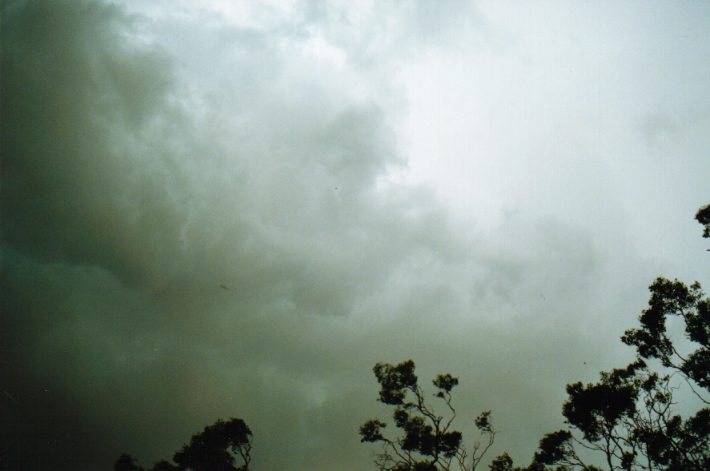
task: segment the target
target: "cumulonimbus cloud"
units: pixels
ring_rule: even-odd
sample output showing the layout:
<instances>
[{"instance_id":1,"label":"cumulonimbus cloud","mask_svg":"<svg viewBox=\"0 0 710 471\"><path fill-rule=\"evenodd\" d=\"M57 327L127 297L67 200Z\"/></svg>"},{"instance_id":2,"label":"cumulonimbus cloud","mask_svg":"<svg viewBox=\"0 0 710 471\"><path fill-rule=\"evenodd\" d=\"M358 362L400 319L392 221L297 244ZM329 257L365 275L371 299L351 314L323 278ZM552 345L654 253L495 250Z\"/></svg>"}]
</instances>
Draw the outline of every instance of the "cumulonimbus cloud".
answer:
<instances>
[{"instance_id":1,"label":"cumulonimbus cloud","mask_svg":"<svg viewBox=\"0 0 710 471\"><path fill-rule=\"evenodd\" d=\"M10 464L33 469L105 469L121 451L131 451L144 461L169 457L190 435L219 417L242 416L256 432L255 464L264 469L362 469L371 459L357 440L356 427L373 412L375 389L369 369L376 360L396 361L410 356L423 363L424 375L436 368L470 376L464 413L499 406L509 431L523 414L533 422L510 435L513 452L526 453L533 448L545 413L556 413L559 403L548 399L579 360L597 346L585 329L599 305L591 301L607 287L594 276L607 269L588 233L563 222L513 215L496 234L468 233L427 187L392 182L390 171L407 168L390 116L397 88L373 51L382 46L390 60L403 43L424 34L420 10L402 7L393 12L409 19L400 25L379 18L369 39L348 30L338 36L332 22L344 20L330 10L308 10L298 24L279 23L261 28L233 25L205 12L159 19L100 2L14 1L3 3L2 56L2 225L3 289L0 354L4 373L2 403L4 455ZM546 405L539 412L526 412L530 403ZM533 249L519 245L521 232Z\"/></svg>"}]
</instances>

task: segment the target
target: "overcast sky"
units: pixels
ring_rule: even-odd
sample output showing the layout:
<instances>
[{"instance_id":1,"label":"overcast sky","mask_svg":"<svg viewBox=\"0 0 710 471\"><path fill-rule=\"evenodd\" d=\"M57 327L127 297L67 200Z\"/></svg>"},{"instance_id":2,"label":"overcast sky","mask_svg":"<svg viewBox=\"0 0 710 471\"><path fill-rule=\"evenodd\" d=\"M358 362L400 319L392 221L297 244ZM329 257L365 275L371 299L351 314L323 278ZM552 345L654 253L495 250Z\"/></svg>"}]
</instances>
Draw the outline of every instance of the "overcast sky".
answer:
<instances>
[{"instance_id":1,"label":"overcast sky","mask_svg":"<svg viewBox=\"0 0 710 471\"><path fill-rule=\"evenodd\" d=\"M109 469L120 452L129 451L145 464L169 457L196 432L219 418L242 417L254 431L254 470L370 470L374 448L359 443L358 425L387 411L378 405L373 363L414 359L424 385L439 371L458 375L459 427L470 434L472 417L489 408L500 432L495 453L506 449L521 465L528 462L542 434L560 427L565 383L595 378L599 370L626 365L633 353L617 340L647 303L647 286L658 275L710 284L707 252L694 213L710 200L710 2L291 1L86 1L4 1L2 5L2 316L0 320L0 367L3 452L27 468L82 471Z\"/></svg>"}]
</instances>

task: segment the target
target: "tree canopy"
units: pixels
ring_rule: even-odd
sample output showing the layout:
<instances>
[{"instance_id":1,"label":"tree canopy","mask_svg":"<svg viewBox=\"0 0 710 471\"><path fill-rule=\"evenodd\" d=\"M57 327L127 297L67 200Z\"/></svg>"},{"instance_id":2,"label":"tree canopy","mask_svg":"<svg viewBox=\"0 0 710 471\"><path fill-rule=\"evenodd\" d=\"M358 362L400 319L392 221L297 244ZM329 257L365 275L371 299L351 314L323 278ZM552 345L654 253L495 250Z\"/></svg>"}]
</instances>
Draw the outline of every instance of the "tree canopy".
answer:
<instances>
[{"instance_id":1,"label":"tree canopy","mask_svg":"<svg viewBox=\"0 0 710 471\"><path fill-rule=\"evenodd\" d=\"M704 238L710 238L710 203L700 208L696 214L695 218L700 224L704 226L703 235Z\"/></svg>"},{"instance_id":2,"label":"tree canopy","mask_svg":"<svg viewBox=\"0 0 710 471\"><path fill-rule=\"evenodd\" d=\"M493 444L496 433L490 420L490 411L483 412L473 421L484 439L483 443L475 442L470 456L463 444L462 432L452 429L456 411L452 404L452 390L458 383L458 379L450 374L439 374L432 382L436 390L433 396L439 399L448 413L444 415L438 414L433 406L429 404L415 374L415 364L411 359L395 365L384 363L378 363L372 368L380 386L379 401L394 407L392 417L396 427L401 430L399 436L388 437L382 430L388 425L378 419L369 420L360 427L361 442L380 443L382 447L380 452L376 455L375 464L379 470L414 471L424 471L460 469L466 471L473 471L480 463L484 455Z\"/></svg>"},{"instance_id":3,"label":"tree canopy","mask_svg":"<svg viewBox=\"0 0 710 471\"><path fill-rule=\"evenodd\" d=\"M227 421L219 420L207 427L201 432L193 435L189 443L185 445L172 457L176 465L165 460L159 461L149 471L248 471L251 459L252 433L247 424L242 419L232 418ZM145 471L140 467L136 464L136 459L127 454L122 454L114 464L114 471Z\"/></svg>"},{"instance_id":4,"label":"tree canopy","mask_svg":"<svg viewBox=\"0 0 710 471\"><path fill-rule=\"evenodd\" d=\"M599 469L584 461L577 448L600 454L609 470L710 470L710 373L710 298L706 296L698 282L688 285L680 281L659 277L649 287L651 294L647 307L639 316L640 327L627 330L621 338L622 342L636 349L636 359L625 367L600 373L599 382L585 384L578 382L567 385L568 398L561 410L570 428L546 434L541 441L532 463L527 469L544 469L555 464L560 469ZM676 392L684 383L694 395L700 407L685 416L678 412ZM710 204L698 210L696 218L704 227L703 237L710 237ZM669 326L673 322L683 324L682 336L674 336ZM505 467L499 469L514 469L511 461L505 461Z\"/></svg>"},{"instance_id":5,"label":"tree canopy","mask_svg":"<svg viewBox=\"0 0 710 471\"><path fill-rule=\"evenodd\" d=\"M658 279L650 287L651 295L649 307L639 316L641 327L627 330L621 341L636 348L637 358L626 367L600 373L600 381L586 385L580 382L567 385L568 398L563 407L563 415L572 430L564 429L545 435L534 458L534 464L565 466L569 469L593 469L579 454L576 446L600 453L609 470L710 470L710 409L703 407L684 418L676 409L677 400L673 397L681 382L685 382L701 404L708 405L710 361L710 299L704 295L698 283L688 286L677 280ZM669 317L679 317L684 323L685 342L684 349L668 334L667 326Z\"/></svg>"}]
</instances>

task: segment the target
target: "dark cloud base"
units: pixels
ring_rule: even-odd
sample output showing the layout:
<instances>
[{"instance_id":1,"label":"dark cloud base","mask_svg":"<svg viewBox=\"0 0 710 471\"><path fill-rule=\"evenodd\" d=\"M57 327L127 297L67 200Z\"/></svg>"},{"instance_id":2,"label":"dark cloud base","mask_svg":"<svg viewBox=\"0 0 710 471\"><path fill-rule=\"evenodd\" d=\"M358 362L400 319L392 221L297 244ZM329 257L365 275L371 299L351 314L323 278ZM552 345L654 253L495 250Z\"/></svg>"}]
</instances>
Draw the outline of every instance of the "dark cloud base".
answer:
<instances>
[{"instance_id":1,"label":"dark cloud base","mask_svg":"<svg viewBox=\"0 0 710 471\"><path fill-rule=\"evenodd\" d=\"M424 378L444 369L461 376L461 416L474 417L480 410L492 408L506 434L501 444L519 459L527 459L540 433L556 427L564 383L578 378L582 360L605 367L604 360L626 353L610 345L599 353L598 332L610 333L609 344L624 329L604 311L627 310L631 324L644 287L620 283L611 290L629 295L620 305L598 295L611 289L597 276L609 269L586 232L554 220L529 220L516 213L495 234L469 236L426 188L382 184L388 171L405 165L387 116L374 99L355 99L344 87L327 87L288 51L266 32L219 27L212 36L185 27L184 32L224 51L225 67L197 73L196 90L170 47L142 36L146 22L109 4L87 1L7 1L3 2L1 107L2 315L0 319L0 417L3 469L107 470L120 452L129 451L146 463L170 457L192 434L218 418L243 417L255 432L255 466L261 469L364 469L372 461L368 450L358 443L357 426L376 411L376 386L369 369L376 362L415 358Z\"/></svg>"}]
</instances>

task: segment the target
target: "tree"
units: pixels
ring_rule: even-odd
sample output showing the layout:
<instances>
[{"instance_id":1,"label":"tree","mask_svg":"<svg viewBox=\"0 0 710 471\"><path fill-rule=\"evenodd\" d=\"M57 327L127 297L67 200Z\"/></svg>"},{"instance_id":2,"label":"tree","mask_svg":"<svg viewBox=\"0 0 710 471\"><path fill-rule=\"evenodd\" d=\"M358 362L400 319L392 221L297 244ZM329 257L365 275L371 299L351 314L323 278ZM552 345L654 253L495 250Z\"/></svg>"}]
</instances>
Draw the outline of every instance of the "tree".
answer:
<instances>
[{"instance_id":1,"label":"tree","mask_svg":"<svg viewBox=\"0 0 710 471\"><path fill-rule=\"evenodd\" d=\"M511 457L506 452L493 459L489 466L490 471L513 471L513 461Z\"/></svg>"},{"instance_id":2,"label":"tree","mask_svg":"<svg viewBox=\"0 0 710 471\"><path fill-rule=\"evenodd\" d=\"M576 453L575 444L601 453L609 470L624 469L710 470L710 409L704 407L685 419L672 410L676 403L673 394L677 387L673 380L680 374L703 403L708 403L700 389L708 389L707 337L710 327L707 308L709 300L702 295L699 286L689 289L680 282L658 279L652 286L651 306L655 306L659 297L671 301L660 292L671 284L679 288L673 301L684 305L687 338L695 342L697 329L704 333L702 341L694 352L682 356L665 333L665 323L645 322L659 313L652 307L641 314L642 328L629 330L622 339L625 343L636 346L639 357L627 367L600 373L600 382L585 385L579 382L567 386L568 399L563 406L563 413L568 423L582 435L578 436L567 429L548 434L541 440L539 450L535 455L534 462L546 465L564 465L572 468L593 469ZM670 373L660 373L645 362L652 358L660 358L663 370ZM694 293L688 306L683 300L688 301L681 293ZM677 362L674 356L684 359Z\"/></svg>"},{"instance_id":3,"label":"tree","mask_svg":"<svg viewBox=\"0 0 710 471\"><path fill-rule=\"evenodd\" d=\"M251 458L252 432L242 419L232 418L227 421L219 420L191 438L190 442L174 455L173 459L177 466L165 460L156 463L149 471L248 471ZM114 471L144 471L144 468L137 466L135 458L127 454L121 454L114 466Z\"/></svg>"},{"instance_id":4,"label":"tree","mask_svg":"<svg viewBox=\"0 0 710 471\"><path fill-rule=\"evenodd\" d=\"M219 420L214 424L205 428L202 432L193 436L189 444L184 446L181 450L174 455L174 460L180 468L193 471L247 471L251 458L251 445L252 432L243 420L233 418L226 422Z\"/></svg>"},{"instance_id":5,"label":"tree","mask_svg":"<svg viewBox=\"0 0 710 471\"><path fill-rule=\"evenodd\" d=\"M609 470L710 470L710 410L707 406L710 392L710 301L697 281L689 286L680 281L657 278L649 287L651 294L648 307L639 316L640 327L627 330L620 340L636 348L637 358L626 367L600 373L600 382L585 384L578 382L567 386L568 399L563 406L563 414L572 430L561 430L544 435L529 469L544 469L552 464L562 469L602 469L585 463L576 447L600 453ZM702 406L684 418L673 409L677 404L673 394L680 386L679 382L685 382ZM697 212L696 219L705 226L704 237L710 237L710 204ZM674 339L668 329L671 320L682 320L684 340Z\"/></svg>"},{"instance_id":6,"label":"tree","mask_svg":"<svg viewBox=\"0 0 710 471\"><path fill-rule=\"evenodd\" d=\"M413 360L407 360L397 365L378 363L374 366L373 371L381 387L378 400L385 404L394 406L393 419L396 426L402 433L400 437L389 438L382 433L387 424L378 419L370 420L360 427L361 442L380 443L383 450L376 456L375 463L379 470L412 471L426 471L458 469L468 471L474 471L488 450L493 444L496 433L490 420L490 411L483 412L474 421L484 440L475 443L470 457L462 444L462 432L451 429L457 413L452 404L451 392L458 383L458 379L448 374L440 374L432 381L436 389L435 397L441 400L448 412L446 416L438 415L432 406L425 401L425 395L418 383Z\"/></svg>"},{"instance_id":7,"label":"tree","mask_svg":"<svg viewBox=\"0 0 710 471\"><path fill-rule=\"evenodd\" d=\"M643 311L639 318L641 324L640 328L627 330L621 340L626 344L635 347L640 358L660 360L663 366L679 373L684 377L695 393L705 404L710 404L706 398L692 385L695 384L706 392L710 392L710 298L704 296L700 284L696 282L689 287L677 280L672 281L658 277L650 287L652 294L649 303L649 308ZM669 317L680 317L684 324L685 337L696 346L694 351L683 354L670 337L666 327Z\"/></svg>"},{"instance_id":8,"label":"tree","mask_svg":"<svg viewBox=\"0 0 710 471\"><path fill-rule=\"evenodd\" d=\"M710 238L710 204L700 208L696 214L695 218L700 224L704 226L703 237L706 238Z\"/></svg>"},{"instance_id":9,"label":"tree","mask_svg":"<svg viewBox=\"0 0 710 471\"><path fill-rule=\"evenodd\" d=\"M138 466L134 457L129 454L123 453L125 454L121 454L114 464L114 471L144 471L144 469Z\"/></svg>"}]
</instances>

